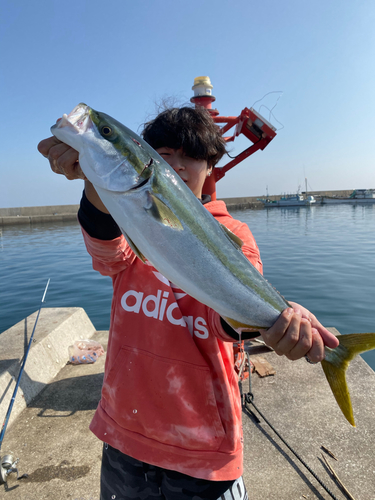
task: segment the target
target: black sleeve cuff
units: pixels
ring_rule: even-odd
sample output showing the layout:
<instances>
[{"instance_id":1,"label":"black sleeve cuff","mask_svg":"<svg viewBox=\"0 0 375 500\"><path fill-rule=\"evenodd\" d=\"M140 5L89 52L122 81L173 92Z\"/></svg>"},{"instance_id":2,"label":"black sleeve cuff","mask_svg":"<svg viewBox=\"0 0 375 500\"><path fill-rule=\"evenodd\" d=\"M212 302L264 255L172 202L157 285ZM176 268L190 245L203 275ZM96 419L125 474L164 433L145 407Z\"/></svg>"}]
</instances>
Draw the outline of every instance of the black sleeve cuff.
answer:
<instances>
[{"instance_id":1,"label":"black sleeve cuff","mask_svg":"<svg viewBox=\"0 0 375 500\"><path fill-rule=\"evenodd\" d=\"M83 193L78 214L78 218L80 223L83 228L91 237L102 240L113 240L121 235L121 231L111 215L102 212L95 207L87 198L83 190Z\"/></svg>"},{"instance_id":2,"label":"black sleeve cuff","mask_svg":"<svg viewBox=\"0 0 375 500\"><path fill-rule=\"evenodd\" d=\"M231 337L236 340L239 340L239 336L237 332L222 318L220 318L221 322L221 324L225 332L226 333ZM242 332L241 335L241 341L248 340L255 338L259 336L260 336L260 332Z\"/></svg>"}]
</instances>

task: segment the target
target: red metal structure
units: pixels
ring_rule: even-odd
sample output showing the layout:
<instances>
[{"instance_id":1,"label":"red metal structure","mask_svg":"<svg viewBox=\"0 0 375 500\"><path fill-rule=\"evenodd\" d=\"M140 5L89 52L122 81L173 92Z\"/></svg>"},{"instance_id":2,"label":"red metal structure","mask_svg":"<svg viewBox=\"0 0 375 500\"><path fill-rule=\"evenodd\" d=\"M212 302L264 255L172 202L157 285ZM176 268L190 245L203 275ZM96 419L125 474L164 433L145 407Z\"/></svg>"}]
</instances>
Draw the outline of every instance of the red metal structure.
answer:
<instances>
[{"instance_id":1,"label":"red metal structure","mask_svg":"<svg viewBox=\"0 0 375 500\"><path fill-rule=\"evenodd\" d=\"M215 123L222 124L221 129L222 134L226 142L234 141L235 138L241 134L248 138L253 144L222 167L214 169L214 174L206 180L203 190L205 194L211 195L212 200L216 200L216 182L223 178L228 171L236 165L260 149L263 150L276 135L276 129L256 111L252 108L244 108L238 117L229 117L219 116L219 111L216 109L212 109L212 104L216 99L211 93L213 88L209 77L203 76L194 78L194 85L192 88L194 95L190 100L197 106L201 106L209 111ZM223 135L228 131L235 126L233 135L227 136Z\"/></svg>"}]
</instances>

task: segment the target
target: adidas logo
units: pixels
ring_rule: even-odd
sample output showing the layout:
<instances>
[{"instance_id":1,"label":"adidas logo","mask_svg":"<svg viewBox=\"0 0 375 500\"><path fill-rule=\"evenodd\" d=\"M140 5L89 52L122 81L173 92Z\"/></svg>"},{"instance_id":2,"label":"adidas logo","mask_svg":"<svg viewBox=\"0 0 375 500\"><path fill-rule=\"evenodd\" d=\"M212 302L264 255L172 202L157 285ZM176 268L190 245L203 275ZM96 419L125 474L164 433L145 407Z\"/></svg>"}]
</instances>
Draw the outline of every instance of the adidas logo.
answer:
<instances>
[{"instance_id":1,"label":"adidas logo","mask_svg":"<svg viewBox=\"0 0 375 500\"><path fill-rule=\"evenodd\" d=\"M148 295L145 297L143 292L138 292L134 290L129 290L121 297L121 306L125 311L137 314L143 314L148 317L162 321L166 320L172 324L177 326L188 327L190 334L202 339L208 338L209 334L206 321L203 317L182 316L178 304L174 301L168 306L168 299L170 292L158 290L156 295Z\"/></svg>"}]
</instances>

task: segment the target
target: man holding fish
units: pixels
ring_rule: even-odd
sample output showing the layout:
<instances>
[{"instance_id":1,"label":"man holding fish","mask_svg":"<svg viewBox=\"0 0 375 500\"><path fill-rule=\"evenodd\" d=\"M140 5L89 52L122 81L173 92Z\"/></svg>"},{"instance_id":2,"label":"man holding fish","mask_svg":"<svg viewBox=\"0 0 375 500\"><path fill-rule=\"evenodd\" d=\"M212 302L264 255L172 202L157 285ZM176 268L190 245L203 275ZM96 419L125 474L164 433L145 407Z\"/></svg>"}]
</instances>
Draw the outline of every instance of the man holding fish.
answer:
<instances>
[{"instance_id":1,"label":"man holding fish","mask_svg":"<svg viewBox=\"0 0 375 500\"><path fill-rule=\"evenodd\" d=\"M247 226L231 217L222 201L211 201L202 191L205 180L225 152L225 143L210 116L204 109L187 107L167 110L146 125L143 134L144 141L114 119L81 104L52 127L53 136L41 142L37 148L49 160L52 170L70 180L84 179L85 187L78 216L87 248L93 260L93 268L112 278L114 287L109 341L101 400L90 428L104 443L101 479L101 499L191 499L248 498L242 478L243 458L240 397L233 362L232 343L258 336L260 331L265 342L279 354L293 360L306 356L312 362L323 361L326 347L336 348L339 342L308 310L295 303L288 304L261 278L262 266L257 245Z\"/></svg>"}]
</instances>

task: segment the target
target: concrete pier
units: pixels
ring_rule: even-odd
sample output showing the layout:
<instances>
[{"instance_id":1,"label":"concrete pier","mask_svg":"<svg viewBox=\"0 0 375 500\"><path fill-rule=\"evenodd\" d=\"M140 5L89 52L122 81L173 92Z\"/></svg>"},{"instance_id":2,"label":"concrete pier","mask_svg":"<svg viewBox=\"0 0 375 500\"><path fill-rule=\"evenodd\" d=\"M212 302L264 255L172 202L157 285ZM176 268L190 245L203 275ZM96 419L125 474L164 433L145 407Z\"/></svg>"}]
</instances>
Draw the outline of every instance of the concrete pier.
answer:
<instances>
[{"instance_id":1,"label":"concrete pier","mask_svg":"<svg viewBox=\"0 0 375 500\"><path fill-rule=\"evenodd\" d=\"M95 333L95 329L83 308L46 308L41 311L25 367L12 411L8 426L9 427L26 406L30 403L59 372L66 364L68 360L68 348L74 341L91 337ZM35 312L0 335L0 422L4 421L28 344L32 333L37 315Z\"/></svg>"},{"instance_id":2,"label":"concrete pier","mask_svg":"<svg viewBox=\"0 0 375 500\"><path fill-rule=\"evenodd\" d=\"M35 387L36 395L12 423L5 436L2 449L2 456L10 452L21 460L18 464L20 475L27 473L28 477L17 481L15 474L10 474L7 486L0 486L0 497L9 500L99 500L99 481L102 444L90 433L88 426L99 401L105 361L104 355L91 365L65 365L68 353L67 345L80 338L90 336L101 343L106 350L108 332L93 332L91 323L84 312L61 309L44 309L41 314L41 331L36 330L36 340L31 349L32 362L26 362L24 386ZM375 500L375 437L374 426L375 404L375 372L359 357L352 362L347 375L357 428L352 428L345 420L332 395L320 365L309 365L304 359L292 362L271 352L258 353L254 347L251 358L264 358L275 368L276 374L262 379L256 374L252 374L252 389L255 404L281 435L308 464L339 500L347 498L332 480L321 458L322 445L334 453L338 461L324 454L342 481L356 500ZM251 414L243 411L243 423L245 452L244 465L244 477L251 500L327 499L332 498L301 464L263 420L257 423ZM9 334L7 344L22 347L3 356L0 365L3 373L8 372L12 363L20 363L26 340L22 321L18 327L18 336ZM40 373L44 371L50 343L49 336L56 338L52 360L59 359L57 374L50 382L41 381ZM9 406L4 401L11 390L5 383L0 392L1 408ZM29 338L33 317L26 321ZM244 391L249 391L245 380ZM0 346L2 354L5 345Z\"/></svg>"}]
</instances>

